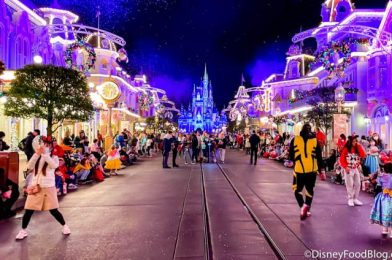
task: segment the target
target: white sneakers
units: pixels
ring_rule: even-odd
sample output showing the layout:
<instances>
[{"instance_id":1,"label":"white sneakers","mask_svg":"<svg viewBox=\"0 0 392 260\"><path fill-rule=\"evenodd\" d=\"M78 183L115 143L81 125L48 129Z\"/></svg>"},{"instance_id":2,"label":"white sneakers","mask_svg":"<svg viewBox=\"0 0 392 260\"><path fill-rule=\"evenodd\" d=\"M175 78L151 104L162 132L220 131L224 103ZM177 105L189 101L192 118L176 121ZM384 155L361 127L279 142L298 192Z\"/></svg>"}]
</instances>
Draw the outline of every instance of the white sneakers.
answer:
<instances>
[{"instance_id":1,"label":"white sneakers","mask_svg":"<svg viewBox=\"0 0 392 260\"><path fill-rule=\"evenodd\" d=\"M16 237L16 240L22 240L28 236L28 232L24 229L20 230ZM70 227L69 229L68 225L64 225L62 231L63 234L65 235L69 235L71 234Z\"/></svg>"},{"instance_id":2,"label":"white sneakers","mask_svg":"<svg viewBox=\"0 0 392 260\"><path fill-rule=\"evenodd\" d=\"M382 236L386 236L385 237L389 234L389 230L388 227L382 227ZM389 235L392 236L392 233Z\"/></svg>"},{"instance_id":3,"label":"white sneakers","mask_svg":"<svg viewBox=\"0 0 392 260\"><path fill-rule=\"evenodd\" d=\"M69 229L68 225L65 224L63 227L62 233L65 235L67 235L71 234L70 227Z\"/></svg>"},{"instance_id":4,"label":"white sneakers","mask_svg":"<svg viewBox=\"0 0 392 260\"><path fill-rule=\"evenodd\" d=\"M348 200L348 205L351 207L358 206L362 206L363 204L360 200L356 199L353 200L351 199Z\"/></svg>"},{"instance_id":5,"label":"white sneakers","mask_svg":"<svg viewBox=\"0 0 392 260\"><path fill-rule=\"evenodd\" d=\"M22 240L26 237L28 236L28 232L24 229L23 229L21 230L20 230L16 237L16 240Z\"/></svg>"}]
</instances>

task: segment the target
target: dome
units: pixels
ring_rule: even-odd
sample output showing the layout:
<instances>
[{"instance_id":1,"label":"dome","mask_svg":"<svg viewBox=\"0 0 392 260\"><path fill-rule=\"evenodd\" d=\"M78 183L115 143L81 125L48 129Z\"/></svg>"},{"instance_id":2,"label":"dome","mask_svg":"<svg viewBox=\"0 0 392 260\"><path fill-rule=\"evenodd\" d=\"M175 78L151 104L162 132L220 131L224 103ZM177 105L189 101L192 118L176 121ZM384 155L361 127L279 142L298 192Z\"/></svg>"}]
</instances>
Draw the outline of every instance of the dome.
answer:
<instances>
[{"instance_id":1,"label":"dome","mask_svg":"<svg viewBox=\"0 0 392 260\"><path fill-rule=\"evenodd\" d=\"M86 42L95 48L98 48L105 49L113 51L117 51L117 49L113 41L109 40L106 38L102 37L98 37L98 33L96 32L87 36L85 40Z\"/></svg>"}]
</instances>

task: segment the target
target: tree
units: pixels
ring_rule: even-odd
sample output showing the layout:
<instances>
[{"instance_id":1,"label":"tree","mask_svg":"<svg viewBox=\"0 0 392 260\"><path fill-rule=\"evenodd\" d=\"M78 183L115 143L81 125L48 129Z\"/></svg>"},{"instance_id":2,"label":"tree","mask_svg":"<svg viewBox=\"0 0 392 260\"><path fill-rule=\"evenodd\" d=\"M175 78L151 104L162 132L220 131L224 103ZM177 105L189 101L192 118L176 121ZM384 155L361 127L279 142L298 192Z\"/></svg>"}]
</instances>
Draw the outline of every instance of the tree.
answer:
<instances>
[{"instance_id":1,"label":"tree","mask_svg":"<svg viewBox=\"0 0 392 260\"><path fill-rule=\"evenodd\" d=\"M5 70L5 65L0 59L0 75L2 75Z\"/></svg>"},{"instance_id":2,"label":"tree","mask_svg":"<svg viewBox=\"0 0 392 260\"><path fill-rule=\"evenodd\" d=\"M78 71L71 69L49 65L29 65L15 72L15 80L12 81L10 89L7 94L10 97L5 105L5 115L13 117L20 117L24 118L35 117L47 120L47 131L48 137L57 130L65 119L84 121L89 120L94 110L90 96L86 79L84 75Z\"/></svg>"},{"instance_id":3,"label":"tree","mask_svg":"<svg viewBox=\"0 0 392 260\"><path fill-rule=\"evenodd\" d=\"M317 126L324 130L324 134L328 137L329 130L332 128L334 120L334 114L338 114L338 105L335 100L335 87L321 87L315 89L311 91L312 96L307 103L312 106L312 109L307 113L307 117L309 121L313 123ZM344 114L349 114L349 111L343 110L339 113Z\"/></svg>"}]
</instances>

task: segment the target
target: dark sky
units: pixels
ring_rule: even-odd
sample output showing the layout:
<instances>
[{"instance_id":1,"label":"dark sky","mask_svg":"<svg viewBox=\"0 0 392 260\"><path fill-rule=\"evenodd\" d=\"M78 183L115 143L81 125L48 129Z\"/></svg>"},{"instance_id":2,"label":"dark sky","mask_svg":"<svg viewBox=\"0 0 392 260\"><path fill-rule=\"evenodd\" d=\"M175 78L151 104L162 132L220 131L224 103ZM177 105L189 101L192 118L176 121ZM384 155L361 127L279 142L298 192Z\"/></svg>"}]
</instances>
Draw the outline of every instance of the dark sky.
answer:
<instances>
[{"instance_id":1,"label":"dark sky","mask_svg":"<svg viewBox=\"0 0 392 260\"><path fill-rule=\"evenodd\" d=\"M207 63L209 75L212 81L215 101L220 109L232 99L239 85L243 72L248 87L258 85L270 74L283 72L286 52L291 43L291 37L301 29L305 30L317 26L321 21L320 12L322 0L154 0L104 0L100 1L88 0L58 0L60 5L73 11L81 16L81 22L96 27L95 9L100 5L102 28L124 37L127 42L126 48L130 57L128 68L133 75L141 71L147 74L154 86L167 90L169 97L178 103L188 104L193 83L198 83L203 73L205 61ZM353 0L357 8L385 8L387 0ZM40 6L50 4L53 0L31 0Z\"/></svg>"}]
</instances>

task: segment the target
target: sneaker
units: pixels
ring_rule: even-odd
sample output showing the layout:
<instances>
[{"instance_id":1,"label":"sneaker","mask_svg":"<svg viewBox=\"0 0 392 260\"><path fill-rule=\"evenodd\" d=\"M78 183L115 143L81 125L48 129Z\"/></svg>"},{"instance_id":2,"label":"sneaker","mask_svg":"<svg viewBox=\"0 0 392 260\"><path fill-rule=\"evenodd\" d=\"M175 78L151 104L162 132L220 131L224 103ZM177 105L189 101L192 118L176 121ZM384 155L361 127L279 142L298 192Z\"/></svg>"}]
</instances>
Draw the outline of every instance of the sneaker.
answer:
<instances>
[{"instance_id":1,"label":"sneaker","mask_svg":"<svg viewBox=\"0 0 392 260\"><path fill-rule=\"evenodd\" d=\"M193 165L197 163L193 162L190 164L194 164Z\"/></svg>"},{"instance_id":2,"label":"sneaker","mask_svg":"<svg viewBox=\"0 0 392 260\"><path fill-rule=\"evenodd\" d=\"M360 200L356 199L353 201L354 205L358 206L362 206L363 204Z\"/></svg>"},{"instance_id":3,"label":"sneaker","mask_svg":"<svg viewBox=\"0 0 392 260\"><path fill-rule=\"evenodd\" d=\"M186 163L185 161L185 165L188 165L187 161Z\"/></svg>"},{"instance_id":4,"label":"sneaker","mask_svg":"<svg viewBox=\"0 0 392 260\"><path fill-rule=\"evenodd\" d=\"M68 189L70 190L74 190L78 188L77 186L71 183L70 185L69 183Z\"/></svg>"},{"instance_id":5,"label":"sneaker","mask_svg":"<svg viewBox=\"0 0 392 260\"><path fill-rule=\"evenodd\" d=\"M70 227L69 229L68 225L65 224L63 227L62 233L65 235L67 235L71 234Z\"/></svg>"},{"instance_id":6,"label":"sneaker","mask_svg":"<svg viewBox=\"0 0 392 260\"><path fill-rule=\"evenodd\" d=\"M311 217L311 212L309 210L307 213L307 217Z\"/></svg>"},{"instance_id":7,"label":"sneaker","mask_svg":"<svg viewBox=\"0 0 392 260\"><path fill-rule=\"evenodd\" d=\"M309 206L308 206L305 204L304 204L301 209L300 215L300 219L303 220L305 220L306 219L308 215L307 214L309 210Z\"/></svg>"},{"instance_id":8,"label":"sneaker","mask_svg":"<svg viewBox=\"0 0 392 260\"><path fill-rule=\"evenodd\" d=\"M27 238L28 234L26 230L25 229L21 229L23 230L20 230L16 237L16 240L23 240L26 236Z\"/></svg>"},{"instance_id":9,"label":"sneaker","mask_svg":"<svg viewBox=\"0 0 392 260\"><path fill-rule=\"evenodd\" d=\"M355 206L354 201L351 199L349 199L348 202L348 206L353 207Z\"/></svg>"},{"instance_id":10,"label":"sneaker","mask_svg":"<svg viewBox=\"0 0 392 260\"><path fill-rule=\"evenodd\" d=\"M382 227L382 235L383 237L387 237L389 233L388 227ZM390 235L391 238L392 234L392 232Z\"/></svg>"}]
</instances>

